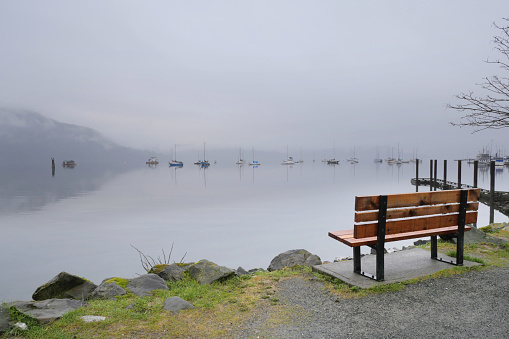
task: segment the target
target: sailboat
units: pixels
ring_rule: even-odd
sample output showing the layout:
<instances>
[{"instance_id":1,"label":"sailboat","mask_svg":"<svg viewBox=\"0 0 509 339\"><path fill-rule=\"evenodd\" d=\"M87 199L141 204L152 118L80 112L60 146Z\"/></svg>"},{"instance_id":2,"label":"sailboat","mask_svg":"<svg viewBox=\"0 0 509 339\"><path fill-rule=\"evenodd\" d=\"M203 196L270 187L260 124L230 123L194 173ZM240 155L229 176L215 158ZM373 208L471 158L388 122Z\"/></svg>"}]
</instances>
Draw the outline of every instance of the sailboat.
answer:
<instances>
[{"instance_id":1,"label":"sailboat","mask_svg":"<svg viewBox=\"0 0 509 339\"><path fill-rule=\"evenodd\" d=\"M327 164L330 165L335 165L339 164L339 160L337 160L335 159L336 155L335 148L335 143L334 141L333 146L334 158L326 160Z\"/></svg>"},{"instance_id":2,"label":"sailboat","mask_svg":"<svg viewBox=\"0 0 509 339\"><path fill-rule=\"evenodd\" d=\"M353 148L353 157L352 157L349 159L348 160L351 164L355 164L359 162L359 161L355 156L355 145Z\"/></svg>"},{"instance_id":3,"label":"sailboat","mask_svg":"<svg viewBox=\"0 0 509 339\"><path fill-rule=\"evenodd\" d=\"M253 148L253 152L252 150L253 155L253 159L252 162L249 163L250 166L256 166L260 165L259 161L255 161L254 158L254 146Z\"/></svg>"},{"instance_id":4,"label":"sailboat","mask_svg":"<svg viewBox=\"0 0 509 339\"><path fill-rule=\"evenodd\" d=\"M243 158L242 160L241 152L241 148L239 148L239 160L235 163L238 165L243 165L245 164L245 160Z\"/></svg>"},{"instance_id":5,"label":"sailboat","mask_svg":"<svg viewBox=\"0 0 509 339\"><path fill-rule=\"evenodd\" d=\"M292 158L294 157L289 157L288 154L288 145L287 147L287 159L282 162L282 165L294 165L295 163L294 159Z\"/></svg>"},{"instance_id":6,"label":"sailboat","mask_svg":"<svg viewBox=\"0 0 509 339\"><path fill-rule=\"evenodd\" d=\"M183 162L182 161L174 160L170 160L169 162L169 166L172 167L181 167L183 166ZM176 143L175 145L175 160L176 158Z\"/></svg>"},{"instance_id":7,"label":"sailboat","mask_svg":"<svg viewBox=\"0 0 509 339\"><path fill-rule=\"evenodd\" d=\"M202 168L206 168L206 167L210 166L210 164L208 160L206 160L205 151L205 142L204 145L204 155L203 159L205 160L201 161L201 164L200 164Z\"/></svg>"}]
</instances>

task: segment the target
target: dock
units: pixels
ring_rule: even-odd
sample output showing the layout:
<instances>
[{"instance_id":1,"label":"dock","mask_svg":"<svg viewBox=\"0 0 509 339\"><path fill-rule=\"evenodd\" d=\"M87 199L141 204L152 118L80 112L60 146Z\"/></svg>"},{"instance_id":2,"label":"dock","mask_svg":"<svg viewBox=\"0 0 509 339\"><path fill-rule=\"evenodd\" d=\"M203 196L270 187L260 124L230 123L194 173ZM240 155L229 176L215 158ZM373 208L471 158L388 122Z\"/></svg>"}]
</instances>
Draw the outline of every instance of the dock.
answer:
<instances>
[{"instance_id":1,"label":"dock","mask_svg":"<svg viewBox=\"0 0 509 339\"><path fill-rule=\"evenodd\" d=\"M427 178L418 178L418 186L432 186L442 190L458 189L458 183L450 181L444 181L443 179ZM493 205L494 209L495 209L507 216L509 216L509 192L501 191L495 191L494 194ZM487 189L480 188L481 194L480 201L486 205L490 207L491 192ZM466 184L461 183L461 188L474 188L473 186ZM413 186L417 186L417 179L412 177L411 182Z\"/></svg>"}]
</instances>

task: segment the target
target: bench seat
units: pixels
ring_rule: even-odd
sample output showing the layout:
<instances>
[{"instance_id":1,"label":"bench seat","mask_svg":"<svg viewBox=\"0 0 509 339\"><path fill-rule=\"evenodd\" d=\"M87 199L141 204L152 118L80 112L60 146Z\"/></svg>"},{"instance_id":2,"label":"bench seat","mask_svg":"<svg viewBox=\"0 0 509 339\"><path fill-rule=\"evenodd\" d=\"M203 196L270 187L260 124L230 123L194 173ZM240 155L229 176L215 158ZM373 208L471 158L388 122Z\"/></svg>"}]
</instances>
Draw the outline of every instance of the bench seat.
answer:
<instances>
[{"instance_id":1,"label":"bench seat","mask_svg":"<svg viewBox=\"0 0 509 339\"><path fill-rule=\"evenodd\" d=\"M458 226L452 226L446 227L432 229L401 233L397 234L385 235L385 242L389 242L423 237L457 233L458 229ZM330 237L339 241L351 247L365 246L374 245L377 243L377 236L371 237L358 239L354 238L354 231L352 228L351 230L335 231L329 232ZM470 231L471 227L466 225L464 231Z\"/></svg>"}]
</instances>

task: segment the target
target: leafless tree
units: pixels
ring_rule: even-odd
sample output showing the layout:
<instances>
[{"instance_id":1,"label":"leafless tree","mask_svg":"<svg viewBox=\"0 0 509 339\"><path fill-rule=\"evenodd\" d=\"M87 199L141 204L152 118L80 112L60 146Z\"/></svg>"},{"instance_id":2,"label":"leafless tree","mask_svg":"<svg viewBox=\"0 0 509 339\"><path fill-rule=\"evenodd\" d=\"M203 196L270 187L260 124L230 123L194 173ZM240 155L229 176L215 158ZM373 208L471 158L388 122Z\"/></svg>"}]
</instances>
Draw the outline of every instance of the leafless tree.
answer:
<instances>
[{"instance_id":1,"label":"leafless tree","mask_svg":"<svg viewBox=\"0 0 509 339\"><path fill-rule=\"evenodd\" d=\"M475 95L473 92L459 94L455 96L461 103L456 105L448 104L448 108L454 109L466 113L458 123L452 122L451 124L455 126L473 126L478 128L474 132L486 129L497 129L509 127L509 78L506 76L493 75L493 76L484 78L482 83L476 84L488 92L484 97ZM495 23L493 24L495 28L499 30L499 35L495 36L493 41L495 45L495 49L505 57L504 61L499 59L486 61L487 63L497 65L505 72L509 72L509 19L504 17L505 26L499 26Z\"/></svg>"}]
</instances>

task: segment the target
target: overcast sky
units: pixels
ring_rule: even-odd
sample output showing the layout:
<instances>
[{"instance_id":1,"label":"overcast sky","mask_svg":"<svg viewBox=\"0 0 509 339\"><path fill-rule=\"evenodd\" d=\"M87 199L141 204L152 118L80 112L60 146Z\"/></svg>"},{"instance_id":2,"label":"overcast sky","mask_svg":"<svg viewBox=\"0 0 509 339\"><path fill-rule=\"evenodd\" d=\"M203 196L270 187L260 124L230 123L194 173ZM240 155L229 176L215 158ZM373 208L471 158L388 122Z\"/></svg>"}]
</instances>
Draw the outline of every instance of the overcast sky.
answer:
<instances>
[{"instance_id":1,"label":"overcast sky","mask_svg":"<svg viewBox=\"0 0 509 339\"><path fill-rule=\"evenodd\" d=\"M500 19L509 16L509 2L504 1L326 1L180 1L2 0L0 4L0 106L30 109L58 121L91 127L123 145L167 151L177 144L179 148L200 147L207 141L207 148L238 147L286 152L286 148L323 150L330 149L335 142L337 150L378 146L382 152L399 144L407 154L417 149L422 154L433 155L438 149L458 157L473 156L485 146L502 147L509 153L509 129L484 131L472 134L473 129L453 127L448 122L458 121L461 113L445 108L461 92L478 91L482 78L502 71L484 60L498 57L491 39L497 32L492 23L506 24Z\"/></svg>"}]
</instances>

